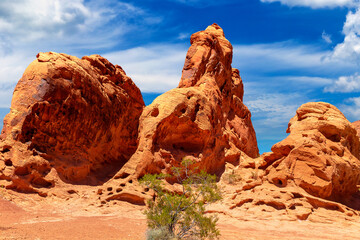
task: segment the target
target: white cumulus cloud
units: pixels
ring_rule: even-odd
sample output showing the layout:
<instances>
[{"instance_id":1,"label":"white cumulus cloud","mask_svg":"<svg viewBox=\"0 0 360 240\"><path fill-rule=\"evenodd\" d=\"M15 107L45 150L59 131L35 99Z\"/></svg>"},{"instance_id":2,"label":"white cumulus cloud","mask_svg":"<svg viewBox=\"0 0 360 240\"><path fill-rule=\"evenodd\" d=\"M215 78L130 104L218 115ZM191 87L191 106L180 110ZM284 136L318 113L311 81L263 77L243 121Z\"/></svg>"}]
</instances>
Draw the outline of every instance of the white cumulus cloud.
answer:
<instances>
[{"instance_id":1,"label":"white cumulus cloud","mask_svg":"<svg viewBox=\"0 0 360 240\"><path fill-rule=\"evenodd\" d=\"M360 9L358 9L354 12L351 11L347 14L346 21L343 27L344 41L336 46L333 53L331 57L335 59L350 61L356 61L359 65L360 61Z\"/></svg>"},{"instance_id":2,"label":"white cumulus cloud","mask_svg":"<svg viewBox=\"0 0 360 240\"><path fill-rule=\"evenodd\" d=\"M9 107L14 87L27 66L34 60L37 53L41 51L48 51L63 52L80 57L91 54L104 52L123 42L123 36L129 32L141 31L152 25L162 21L161 17L155 16L145 10L124 1L110 0L105 1L89 0L0 0L0 107Z\"/></svg>"},{"instance_id":3,"label":"white cumulus cloud","mask_svg":"<svg viewBox=\"0 0 360 240\"><path fill-rule=\"evenodd\" d=\"M360 77L357 72L353 75L349 76L342 76L340 77L328 86L324 88L324 91L327 92L333 92L331 93L338 92L344 93L355 92L360 92Z\"/></svg>"}]
</instances>

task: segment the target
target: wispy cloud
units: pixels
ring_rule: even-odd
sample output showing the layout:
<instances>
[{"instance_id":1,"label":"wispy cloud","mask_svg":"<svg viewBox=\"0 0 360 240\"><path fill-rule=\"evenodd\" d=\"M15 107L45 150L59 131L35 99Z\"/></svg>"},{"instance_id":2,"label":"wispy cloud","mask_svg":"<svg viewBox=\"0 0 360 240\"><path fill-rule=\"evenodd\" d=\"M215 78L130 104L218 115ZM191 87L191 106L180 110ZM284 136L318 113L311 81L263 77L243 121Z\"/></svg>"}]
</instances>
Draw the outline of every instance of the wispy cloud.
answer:
<instances>
[{"instance_id":1,"label":"wispy cloud","mask_svg":"<svg viewBox=\"0 0 360 240\"><path fill-rule=\"evenodd\" d=\"M217 5L222 5L227 4L232 2L236 2L238 0L221 0L223 1L215 0L167 0L170 1L176 2L191 6L196 7L201 7L199 8L205 7Z\"/></svg>"},{"instance_id":2,"label":"wispy cloud","mask_svg":"<svg viewBox=\"0 0 360 240\"><path fill-rule=\"evenodd\" d=\"M269 93L258 95L255 99L246 101L247 105L253 114L262 113L263 125L270 127L277 127L282 126L290 120L295 114L297 108L307 100L306 97L299 94L281 94L277 93L273 94Z\"/></svg>"},{"instance_id":3,"label":"wispy cloud","mask_svg":"<svg viewBox=\"0 0 360 240\"><path fill-rule=\"evenodd\" d=\"M157 44L159 45L146 46L134 48L122 51L111 52L104 55L104 57L108 58L112 63L120 65L124 68L126 72L134 81L141 90L145 92L164 92L176 87L180 80L181 74L181 70L183 66L188 46L177 44Z\"/></svg>"},{"instance_id":4,"label":"wispy cloud","mask_svg":"<svg viewBox=\"0 0 360 240\"><path fill-rule=\"evenodd\" d=\"M324 30L322 33L322 38L326 43L331 44L332 42L331 35L326 33Z\"/></svg>"},{"instance_id":5,"label":"wispy cloud","mask_svg":"<svg viewBox=\"0 0 360 240\"><path fill-rule=\"evenodd\" d=\"M292 6L290 7L301 6L310 7L315 9L316 8L323 8L325 7L332 8L336 7L353 6L356 4L357 0L261 0L261 2L266 2L270 3L275 2L279 2L285 5Z\"/></svg>"},{"instance_id":6,"label":"wispy cloud","mask_svg":"<svg viewBox=\"0 0 360 240\"><path fill-rule=\"evenodd\" d=\"M287 136L286 131L289 120L296 114L296 110L302 103L310 101L305 95L289 93L285 94L264 92L260 91L255 95L246 96L251 99L245 101L245 103L249 108L252 114L252 122L257 135L258 144L261 152L270 151L271 146L277 142L282 140Z\"/></svg>"},{"instance_id":7,"label":"wispy cloud","mask_svg":"<svg viewBox=\"0 0 360 240\"><path fill-rule=\"evenodd\" d=\"M273 76L280 76L284 79L284 73L291 72L294 80L299 80L303 81L312 78L315 82L313 83L324 82L330 82L327 76L351 75L358 69L358 65L352 61L339 60L329 58L333 52L329 50L324 50L321 46L313 45L304 45L290 41L284 42L266 44L244 45L234 45L234 65L244 71L256 73L259 75Z\"/></svg>"},{"instance_id":8,"label":"wispy cloud","mask_svg":"<svg viewBox=\"0 0 360 240\"><path fill-rule=\"evenodd\" d=\"M234 45L234 50L235 56L234 63L240 62L243 67L254 69L259 69L259 65L261 67L260 71L264 72L269 71L273 72L283 70L306 68L322 65L322 59L325 53L315 46L309 45L300 45L291 41L283 42L267 44L241 45Z\"/></svg>"},{"instance_id":9,"label":"wispy cloud","mask_svg":"<svg viewBox=\"0 0 360 240\"><path fill-rule=\"evenodd\" d=\"M354 98L349 98L344 101L344 104L340 104L339 108L350 121L360 120L360 97L352 97Z\"/></svg>"},{"instance_id":10,"label":"wispy cloud","mask_svg":"<svg viewBox=\"0 0 360 240\"><path fill-rule=\"evenodd\" d=\"M177 38L180 40L189 39L191 35L190 33L185 33L183 32L179 34Z\"/></svg>"},{"instance_id":11,"label":"wispy cloud","mask_svg":"<svg viewBox=\"0 0 360 240\"><path fill-rule=\"evenodd\" d=\"M0 54L0 108L6 108L10 107L13 91L17 82L21 77L26 67L32 62L36 55L36 53L31 54L31 51L25 52L16 50L10 54Z\"/></svg>"},{"instance_id":12,"label":"wispy cloud","mask_svg":"<svg viewBox=\"0 0 360 240\"><path fill-rule=\"evenodd\" d=\"M94 43L96 39L105 40L102 36L106 36L108 41L114 37L119 36L130 30L126 20L143 17L144 20L148 17L144 11L130 4L111 0L105 4L97 1L69 0L22 0L18 1L6 0L0 1L0 34L2 41L6 41L12 45L17 45L33 43L37 46L42 45L50 45L55 41L60 46L76 44L78 45L90 42ZM118 19L116 28L114 28L114 19Z\"/></svg>"}]
</instances>

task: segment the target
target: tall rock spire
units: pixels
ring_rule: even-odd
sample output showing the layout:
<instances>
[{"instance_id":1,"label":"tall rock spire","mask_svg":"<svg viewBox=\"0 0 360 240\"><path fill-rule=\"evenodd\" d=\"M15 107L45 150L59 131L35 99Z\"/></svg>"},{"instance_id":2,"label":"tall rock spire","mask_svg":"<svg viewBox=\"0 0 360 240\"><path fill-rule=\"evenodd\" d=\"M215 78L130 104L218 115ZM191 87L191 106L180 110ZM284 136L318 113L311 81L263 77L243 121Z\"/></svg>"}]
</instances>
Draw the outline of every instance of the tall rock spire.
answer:
<instances>
[{"instance_id":1,"label":"tall rock spire","mask_svg":"<svg viewBox=\"0 0 360 240\"><path fill-rule=\"evenodd\" d=\"M178 88L169 91L160 96L150 105L145 108L140 118L139 139L139 147L129 161L120 171L117 177L134 176L138 177L146 173L170 172L172 166L178 165L183 158L191 159L207 172L219 174L224 170L225 162L238 162L242 154L252 157L258 157L259 153L257 145L255 132L252 125L250 112L243 102L243 84L237 69L233 69L231 65L232 59L232 45L225 37L223 31L217 24L213 24L203 31L197 32L191 36L191 44L186 57L181 79Z\"/></svg>"}]
</instances>

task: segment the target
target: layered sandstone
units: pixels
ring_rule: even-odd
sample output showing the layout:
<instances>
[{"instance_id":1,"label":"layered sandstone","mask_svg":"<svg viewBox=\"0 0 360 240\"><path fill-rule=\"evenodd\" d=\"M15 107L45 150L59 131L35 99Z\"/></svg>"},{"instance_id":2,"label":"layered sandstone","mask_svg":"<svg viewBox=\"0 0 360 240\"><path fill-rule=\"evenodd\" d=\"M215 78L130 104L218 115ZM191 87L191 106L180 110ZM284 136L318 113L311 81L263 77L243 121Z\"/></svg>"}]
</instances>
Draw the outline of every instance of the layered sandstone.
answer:
<instances>
[{"instance_id":1,"label":"layered sandstone","mask_svg":"<svg viewBox=\"0 0 360 240\"><path fill-rule=\"evenodd\" d=\"M69 183L97 185L109 179L130 158L137 148L137 134L139 118L143 108L144 104L140 91L126 74L120 66L115 66L99 55L86 56L81 59L68 55L51 52L38 54L37 59L30 64L16 86L12 100L11 111L4 120L4 126L1 136L0 153L0 178L13 182L9 187L24 191L38 191L34 189L54 186L58 175L62 181Z\"/></svg>"},{"instance_id":2,"label":"layered sandstone","mask_svg":"<svg viewBox=\"0 0 360 240\"><path fill-rule=\"evenodd\" d=\"M210 173L220 174L224 170L225 162L237 163L242 155L247 155L251 157L258 157L258 150L255 132L251 122L251 113L243 102L243 84L238 70L231 67L232 57L232 45L225 37L222 29L214 23L204 31L198 32L191 36L191 46L187 53L181 79L178 87L163 94L155 99L153 103L145 108L140 118L139 137L139 146L135 153L115 177L124 179L129 176L137 178L146 173L170 173L173 166L177 166L185 158L193 160L200 167Z\"/></svg>"},{"instance_id":3,"label":"layered sandstone","mask_svg":"<svg viewBox=\"0 0 360 240\"><path fill-rule=\"evenodd\" d=\"M320 102L318 103L308 103L301 106L297 111L295 116L290 120L287 132L291 134L287 138L272 147L273 155L277 155L278 157L269 169L268 177L271 182L285 187L288 181L292 181L298 186L302 188L312 195L326 199L340 199L346 196L352 195L358 191L357 185L360 180L359 139L356 131L351 124L337 108L330 104Z\"/></svg>"},{"instance_id":4,"label":"layered sandstone","mask_svg":"<svg viewBox=\"0 0 360 240\"><path fill-rule=\"evenodd\" d=\"M296 111L296 115L290 120L287 131L289 136L272 147L272 152L264 154L260 157L255 159L244 159L239 166L228 165L225 172L222 176L221 181L225 194L225 204L227 208L223 210L226 214L239 215L250 212L258 219L276 218L282 220L308 219L312 221L325 222L331 222L333 218L351 220L351 217L359 216L360 202L360 194L357 186L360 182L359 139L355 129L352 125L337 108L327 103L320 102L316 103L307 103L303 105Z\"/></svg>"}]
</instances>

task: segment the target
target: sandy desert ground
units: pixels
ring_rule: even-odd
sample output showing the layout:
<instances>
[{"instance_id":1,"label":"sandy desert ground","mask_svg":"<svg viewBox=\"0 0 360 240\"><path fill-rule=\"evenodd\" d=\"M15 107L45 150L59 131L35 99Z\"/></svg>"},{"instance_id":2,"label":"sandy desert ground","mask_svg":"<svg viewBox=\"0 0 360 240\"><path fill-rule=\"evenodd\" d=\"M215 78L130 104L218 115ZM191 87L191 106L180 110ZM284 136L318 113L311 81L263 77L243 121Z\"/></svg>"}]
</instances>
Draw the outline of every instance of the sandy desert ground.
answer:
<instances>
[{"instance_id":1,"label":"sandy desert ground","mask_svg":"<svg viewBox=\"0 0 360 240\"><path fill-rule=\"evenodd\" d=\"M146 220L142 212L145 208L124 202L117 201L107 205L96 206L88 203L87 198L49 201L43 197L43 202L38 202L40 197L32 195L28 196L1 190L0 207L0 239L80 239L123 239L129 240L146 239ZM220 239L242 239L246 240L275 239L283 240L290 239L360 239L360 223L356 221L342 221L323 223L309 220L303 221L298 220L294 221L275 220L270 217L266 219L255 219L249 212L241 217L236 218L219 214L219 226L221 233Z\"/></svg>"}]
</instances>

